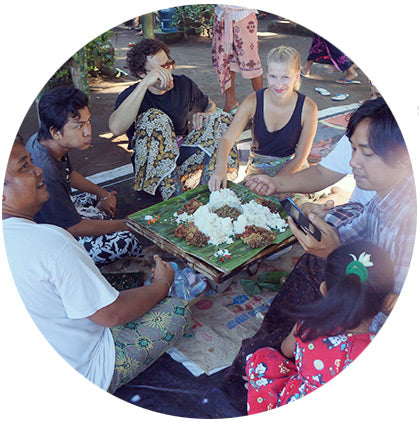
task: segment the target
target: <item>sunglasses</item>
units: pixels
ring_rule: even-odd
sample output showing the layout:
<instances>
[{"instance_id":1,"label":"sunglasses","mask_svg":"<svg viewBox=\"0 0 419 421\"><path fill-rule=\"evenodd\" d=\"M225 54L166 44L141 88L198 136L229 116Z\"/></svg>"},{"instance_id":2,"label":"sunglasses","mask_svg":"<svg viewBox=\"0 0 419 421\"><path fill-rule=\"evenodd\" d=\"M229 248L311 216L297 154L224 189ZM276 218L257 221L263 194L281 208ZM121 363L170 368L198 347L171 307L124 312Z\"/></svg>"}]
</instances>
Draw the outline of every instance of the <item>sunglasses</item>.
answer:
<instances>
[{"instance_id":1,"label":"sunglasses","mask_svg":"<svg viewBox=\"0 0 419 421\"><path fill-rule=\"evenodd\" d=\"M169 59L166 63L161 66L162 67L168 70L173 69L175 66L175 60L174 60L170 58Z\"/></svg>"}]
</instances>

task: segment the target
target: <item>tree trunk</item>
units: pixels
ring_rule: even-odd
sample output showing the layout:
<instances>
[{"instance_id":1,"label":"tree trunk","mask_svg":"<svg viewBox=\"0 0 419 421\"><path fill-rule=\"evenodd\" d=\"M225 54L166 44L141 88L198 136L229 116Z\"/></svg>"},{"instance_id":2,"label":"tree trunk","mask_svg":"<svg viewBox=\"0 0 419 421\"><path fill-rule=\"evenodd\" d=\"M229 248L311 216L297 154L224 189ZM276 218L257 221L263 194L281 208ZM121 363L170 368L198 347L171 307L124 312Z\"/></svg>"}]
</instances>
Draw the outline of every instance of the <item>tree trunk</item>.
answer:
<instances>
[{"instance_id":1,"label":"tree trunk","mask_svg":"<svg viewBox=\"0 0 419 421\"><path fill-rule=\"evenodd\" d=\"M143 33L144 38L150 38L154 39L153 17L153 13L149 13L142 16L141 18Z\"/></svg>"},{"instance_id":2,"label":"tree trunk","mask_svg":"<svg viewBox=\"0 0 419 421\"><path fill-rule=\"evenodd\" d=\"M70 69L71 69L71 74L74 86L82 91L89 96L89 85L88 74L87 61L86 54L84 48L82 48L72 57Z\"/></svg>"}]
</instances>

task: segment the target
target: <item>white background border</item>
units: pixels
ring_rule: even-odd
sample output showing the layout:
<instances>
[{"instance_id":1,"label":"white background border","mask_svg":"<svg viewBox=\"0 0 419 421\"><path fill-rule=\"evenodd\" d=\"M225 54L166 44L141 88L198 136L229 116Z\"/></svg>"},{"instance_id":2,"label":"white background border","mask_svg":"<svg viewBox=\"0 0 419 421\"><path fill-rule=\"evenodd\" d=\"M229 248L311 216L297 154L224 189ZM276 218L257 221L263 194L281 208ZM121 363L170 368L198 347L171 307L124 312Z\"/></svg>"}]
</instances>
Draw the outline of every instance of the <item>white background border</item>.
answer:
<instances>
[{"instance_id":1,"label":"white background border","mask_svg":"<svg viewBox=\"0 0 419 421\"><path fill-rule=\"evenodd\" d=\"M418 162L417 142L419 129L418 118L419 108L417 10L414 2L401 0L396 2L353 0L348 2L296 0L285 1L229 2L268 11L290 19L327 38L352 58L374 82L392 109L407 141L413 162ZM4 179L4 169L12 142L29 107L42 86L61 64L76 51L99 34L135 16L170 6L186 4L172 1L154 1L151 9L138 0L126 0L122 2L74 0L70 2L41 0L8 2L2 9L0 30L2 35L1 102L2 140L1 144L0 177ZM102 391L79 375L59 357L45 341L29 317L14 286L5 257L4 244L0 241L0 261L2 265L1 346L1 413L9 419L29 419L56 420L133 418L157 415L121 401ZM377 419L385 420L416 413L418 366L416 354L419 347L416 330L418 299L417 263L414 258L409 275L395 310L381 332L372 344L348 370L315 393L295 403L261 416L280 416L283 420L308 418L315 420L338 418L342 420L372 416Z\"/></svg>"}]
</instances>

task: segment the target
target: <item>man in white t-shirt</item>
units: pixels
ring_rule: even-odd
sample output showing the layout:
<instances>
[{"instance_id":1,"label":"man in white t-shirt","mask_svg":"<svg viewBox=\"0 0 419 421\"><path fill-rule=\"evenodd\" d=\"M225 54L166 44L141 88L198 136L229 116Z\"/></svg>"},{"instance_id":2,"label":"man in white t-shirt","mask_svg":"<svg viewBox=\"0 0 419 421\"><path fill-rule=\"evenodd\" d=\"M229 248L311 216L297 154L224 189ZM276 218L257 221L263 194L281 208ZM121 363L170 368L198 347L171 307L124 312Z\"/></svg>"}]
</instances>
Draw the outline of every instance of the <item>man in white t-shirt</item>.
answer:
<instances>
[{"instance_id":1,"label":"man in white t-shirt","mask_svg":"<svg viewBox=\"0 0 419 421\"><path fill-rule=\"evenodd\" d=\"M281 193L311 193L319 191L336 183L348 174L352 174L352 169L349 164L352 153L351 144L345 134L338 142L333 150L325 157L321 161L318 165L312 166L295 173L283 176L278 176L272 177L262 174L247 177L244 184L257 194L265 195L269 195ZM375 192L362 190L356 186L350 198L350 202L358 202L364 205L375 196Z\"/></svg>"},{"instance_id":2,"label":"man in white t-shirt","mask_svg":"<svg viewBox=\"0 0 419 421\"><path fill-rule=\"evenodd\" d=\"M149 285L119 292L108 283L85 250L65 229L52 225L34 223L33 217L48 199L49 195L41 170L32 163L30 155L20 140L14 142L5 174L2 206L3 228L6 250L13 277L23 301L35 323L45 337L60 355L74 368L98 386L113 393L118 388L135 377L167 350L184 332L190 318L190 312L187 301L174 298L164 299L174 279L173 268L157 256L152 281ZM154 317L165 320L165 327L161 322L157 336L152 323L139 323L146 319L151 322Z\"/></svg>"}]
</instances>

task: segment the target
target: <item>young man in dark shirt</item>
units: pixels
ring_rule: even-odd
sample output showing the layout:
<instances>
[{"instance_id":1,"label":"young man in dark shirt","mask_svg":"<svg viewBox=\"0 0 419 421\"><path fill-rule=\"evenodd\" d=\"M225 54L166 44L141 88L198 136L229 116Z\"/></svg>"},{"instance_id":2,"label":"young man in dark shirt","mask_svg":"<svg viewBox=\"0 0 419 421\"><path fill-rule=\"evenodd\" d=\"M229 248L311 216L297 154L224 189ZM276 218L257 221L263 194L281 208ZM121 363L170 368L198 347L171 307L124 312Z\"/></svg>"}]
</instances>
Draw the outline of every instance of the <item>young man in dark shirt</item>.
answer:
<instances>
[{"instance_id":1,"label":"young man in dark shirt","mask_svg":"<svg viewBox=\"0 0 419 421\"><path fill-rule=\"evenodd\" d=\"M39 112L41 123L39 131L30 138L25 145L30 154L35 165L42 168L49 193L49 200L35 216L35 222L57 225L69 231L85 248L96 263L108 263L126 256L142 256L142 248L134 234L129 231L124 219L113 219L117 205L116 191L109 192L105 189L93 183L72 168L68 154L69 150L85 150L90 147L92 140L91 118L87 96L81 91L71 87L57 87L45 93L41 98L39 104ZM82 208L77 206L71 195L72 188L84 193L83 200L79 200L81 206L87 207L92 211L90 217L81 214Z\"/></svg>"},{"instance_id":2,"label":"young man in dark shirt","mask_svg":"<svg viewBox=\"0 0 419 421\"><path fill-rule=\"evenodd\" d=\"M151 39L144 39L131 48L127 56L127 62L132 74L140 79L137 83L129 87L118 96L115 108L109 119L110 130L116 136L126 133L129 139L129 148L134 150L133 160L135 176L134 185L135 190L143 190L154 195L158 187L164 200L172 196L183 192L183 181L191 175L203 165L202 183L208 182L208 173L214 169L215 153L218 140L230 124L231 115L217 110L214 102L189 78L183 75L172 75L176 63L169 56L170 50L162 41ZM230 168L235 177L238 167L237 151L233 150L230 159ZM187 127L190 119L192 128Z\"/></svg>"}]
</instances>

